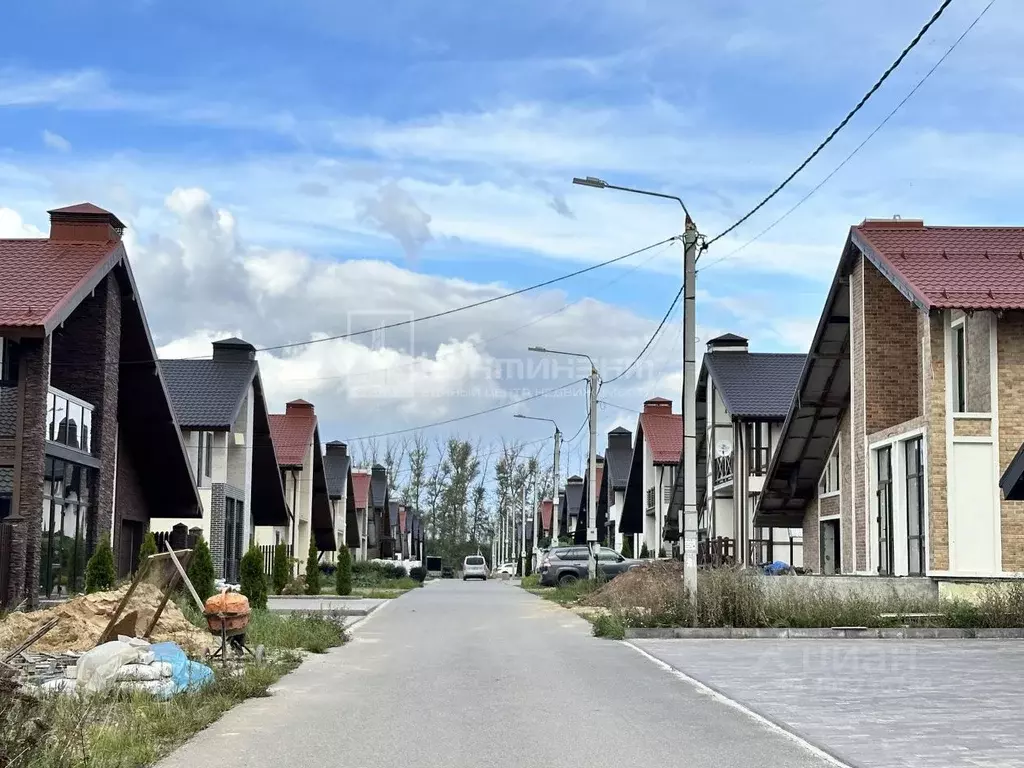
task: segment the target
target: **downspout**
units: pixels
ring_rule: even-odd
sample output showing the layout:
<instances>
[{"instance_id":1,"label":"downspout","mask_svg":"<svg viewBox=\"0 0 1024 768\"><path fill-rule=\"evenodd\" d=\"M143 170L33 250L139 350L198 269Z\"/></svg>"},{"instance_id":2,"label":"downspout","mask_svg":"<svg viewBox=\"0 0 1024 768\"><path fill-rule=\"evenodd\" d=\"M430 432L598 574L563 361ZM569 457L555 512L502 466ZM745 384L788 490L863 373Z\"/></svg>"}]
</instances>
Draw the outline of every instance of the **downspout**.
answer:
<instances>
[{"instance_id":1,"label":"downspout","mask_svg":"<svg viewBox=\"0 0 1024 768\"><path fill-rule=\"evenodd\" d=\"M297 500L298 480L295 469L291 469L291 474L293 482L292 497L292 511L293 515L292 520L291 543L292 551L292 558L296 563L295 569L297 574L298 566L299 554L297 546L297 533L299 521L299 514L297 506Z\"/></svg>"},{"instance_id":2,"label":"downspout","mask_svg":"<svg viewBox=\"0 0 1024 768\"><path fill-rule=\"evenodd\" d=\"M743 439L743 431L738 420L734 416L733 421L733 496L739 525L737 529L738 535L738 546L740 550L737 554L737 558L741 567L749 564L750 541L747 510L747 494L748 480L746 472L745 453Z\"/></svg>"},{"instance_id":3,"label":"downspout","mask_svg":"<svg viewBox=\"0 0 1024 768\"><path fill-rule=\"evenodd\" d=\"M656 498L656 541L657 551L653 557L657 558L662 549L664 544L663 517L663 498L664 465L658 465L658 480Z\"/></svg>"}]
</instances>

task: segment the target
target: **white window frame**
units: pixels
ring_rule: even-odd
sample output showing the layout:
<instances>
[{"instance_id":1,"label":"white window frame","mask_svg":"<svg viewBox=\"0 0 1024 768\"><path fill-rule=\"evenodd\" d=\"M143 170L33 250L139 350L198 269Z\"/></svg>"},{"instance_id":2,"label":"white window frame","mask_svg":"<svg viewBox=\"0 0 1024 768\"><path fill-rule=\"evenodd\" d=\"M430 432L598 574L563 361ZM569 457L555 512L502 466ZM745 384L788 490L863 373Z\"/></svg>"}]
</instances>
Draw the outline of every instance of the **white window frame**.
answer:
<instances>
[{"instance_id":1,"label":"white window frame","mask_svg":"<svg viewBox=\"0 0 1024 768\"><path fill-rule=\"evenodd\" d=\"M818 482L818 498L831 498L839 495L842 487L840 455L840 437L837 438L830 452L824 468ZM827 479L830 466L835 461L835 489L824 491L822 490L823 484Z\"/></svg>"},{"instance_id":2,"label":"white window frame","mask_svg":"<svg viewBox=\"0 0 1024 768\"><path fill-rule=\"evenodd\" d=\"M878 512L877 451L888 446L891 450L891 486L893 513L893 527L889 534L893 540L893 571L895 576L907 576L909 571L907 544L906 456L904 443L921 437L924 470L921 485L924 500L925 576L931 576L930 494L929 483L931 468L928 458L928 436L924 426L871 443L868 447L868 522L867 573L876 574L879 563L878 548Z\"/></svg>"},{"instance_id":3,"label":"white window frame","mask_svg":"<svg viewBox=\"0 0 1024 768\"><path fill-rule=\"evenodd\" d=\"M951 366L951 400L954 414L968 414L967 391L967 368L968 362L967 357L966 314L951 321L950 326L951 349L952 353ZM962 366L959 354L959 347L957 342L958 336L963 336L963 355ZM959 403L962 399L964 405L961 410Z\"/></svg>"}]
</instances>

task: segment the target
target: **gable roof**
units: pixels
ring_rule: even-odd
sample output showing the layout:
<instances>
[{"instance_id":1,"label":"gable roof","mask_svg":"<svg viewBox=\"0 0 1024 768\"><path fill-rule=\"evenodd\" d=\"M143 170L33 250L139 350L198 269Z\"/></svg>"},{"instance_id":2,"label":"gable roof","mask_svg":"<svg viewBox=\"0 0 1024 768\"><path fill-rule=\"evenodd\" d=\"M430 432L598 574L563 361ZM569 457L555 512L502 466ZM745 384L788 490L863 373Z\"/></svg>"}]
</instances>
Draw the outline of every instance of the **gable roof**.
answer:
<instances>
[{"instance_id":1,"label":"gable roof","mask_svg":"<svg viewBox=\"0 0 1024 768\"><path fill-rule=\"evenodd\" d=\"M582 503L584 488L583 478L576 476L572 476L567 480L565 489L566 499L566 510L567 514L574 515L578 514Z\"/></svg>"},{"instance_id":2,"label":"gable roof","mask_svg":"<svg viewBox=\"0 0 1024 768\"><path fill-rule=\"evenodd\" d=\"M347 454L347 446L337 441L327 442L324 458L324 469L330 498L339 499L344 495L347 489L350 469L350 458ZM339 447L343 448L343 451L338 451Z\"/></svg>"},{"instance_id":3,"label":"gable roof","mask_svg":"<svg viewBox=\"0 0 1024 768\"><path fill-rule=\"evenodd\" d=\"M923 309L1024 309L1024 227L925 226L921 220L866 220L851 228L848 243L854 245L909 299Z\"/></svg>"},{"instance_id":4,"label":"gable roof","mask_svg":"<svg viewBox=\"0 0 1024 768\"><path fill-rule=\"evenodd\" d=\"M681 414L663 413L641 413L639 417L638 433L638 441L642 435L650 447L654 464L677 464L682 450L682 418ZM646 402L671 402L660 397Z\"/></svg>"},{"instance_id":5,"label":"gable roof","mask_svg":"<svg viewBox=\"0 0 1024 768\"><path fill-rule=\"evenodd\" d=\"M207 429L228 430L235 423L241 406L258 368L255 360L246 364L216 360L178 359L159 361L160 367L164 374L175 412L182 427L188 429Z\"/></svg>"},{"instance_id":6,"label":"gable roof","mask_svg":"<svg viewBox=\"0 0 1024 768\"><path fill-rule=\"evenodd\" d=\"M305 401L291 401L285 414L271 414L269 418L272 436L279 466L284 467L301 467L304 463L307 450L312 442L317 424L315 413Z\"/></svg>"},{"instance_id":7,"label":"gable roof","mask_svg":"<svg viewBox=\"0 0 1024 768\"><path fill-rule=\"evenodd\" d=\"M609 432L607 447L605 451L605 471L609 476L609 480L614 490L624 490L628 481L632 451L632 432L620 427Z\"/></svg>"},{"instance_id":8,"label":"gable roof","mask_svg":"<svg viewBox=\"0 0 1024 768\"><path fill-rule=\"evenodd\" d=\"M553 502L551 499L545 499L541 501L540 510L541 530L550 534L552 522Z\"/></svg>"},{"instance_id":9,"label":"gable roof","mask_svg":"<svg viewBox=\"0 0 1024 768\"><path fill-rule=\"evenodd\" d=\"M383 509L388 503L389 499L386 468L382 465L376 463L371 469L370 496L371 505L375 508L379 508Z\"/></svg>"},{"instance_id":10,"label":"gable roof","mask_svg":"<svg viewBox=\"0 0 1024 768\"><path fill-rule=\"evenodd\" d=\"M368 471L362 470L358 471L353 471L353 487L356 506L359 509L365 509L368 504L371 477Z\"/></svg>"},{"instance_id":11,"label":"gable roof","mask_svg":"<svg viewBox=\"0 0 1024 768\"><path fill-rule=\"evenodd\" d=\"M805 354L730 352L709 352L704 355L703 366L714 381L730 415L741 418L783 419L788 415L806 359Z\"/></svg>"}]
</instances>

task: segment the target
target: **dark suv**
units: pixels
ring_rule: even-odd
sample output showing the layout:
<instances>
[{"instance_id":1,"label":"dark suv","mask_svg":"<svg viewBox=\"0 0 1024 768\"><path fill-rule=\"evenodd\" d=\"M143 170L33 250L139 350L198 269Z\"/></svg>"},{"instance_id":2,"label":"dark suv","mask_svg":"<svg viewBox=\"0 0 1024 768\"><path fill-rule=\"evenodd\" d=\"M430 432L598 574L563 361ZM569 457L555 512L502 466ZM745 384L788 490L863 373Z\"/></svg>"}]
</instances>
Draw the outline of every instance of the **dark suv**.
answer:
<instances>
[{"instance_id":1,"label":"dark suv","mask_svg":"<svg viewBox=\"0 0 1024 768\"><path fill-rule=\"evenodd\" d=\"M588 577L588 549L585 545L584 546L560 547L549 550L542 558L539 569L541 586L565 585ZM621 573L641 565L642 561L627 559L613 549L602 547L598 549L598 559L597 566L603 576L609 579Z\"/></svg>"}]
</instances>

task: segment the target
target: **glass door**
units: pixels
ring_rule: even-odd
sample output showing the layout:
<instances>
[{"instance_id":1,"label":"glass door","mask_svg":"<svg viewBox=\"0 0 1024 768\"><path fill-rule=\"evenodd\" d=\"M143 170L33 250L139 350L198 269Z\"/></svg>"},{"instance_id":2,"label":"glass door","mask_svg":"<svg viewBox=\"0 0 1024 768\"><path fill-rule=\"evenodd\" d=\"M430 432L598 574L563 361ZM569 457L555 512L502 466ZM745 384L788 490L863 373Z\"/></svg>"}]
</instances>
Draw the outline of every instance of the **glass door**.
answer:
<instances>
[{"instance_id":1,"label":"glass door","mask_svg":"<svg viewBox=\"0 0 1024 768\"><path fill-rule=\"evenodd\" d=\"M878 573L884 575L892 575L894 571L893 566L893 543L892 539L893 517L891 447L887 446L876 451L877 503L877 519L879 542L879 556Z\"/></svg>"},{"instance_id":2,"label":"glass door","mask_svg":"<svg viewBox=\"0 0 1024 768\"><path fill-rule=\"evenodd\" d=\"M924 474L922 444L922 438L918 438L905 442L907 523L908 575L924 576L926 569L925 546L924 493Z\"/></svg>"}]
</instances>

